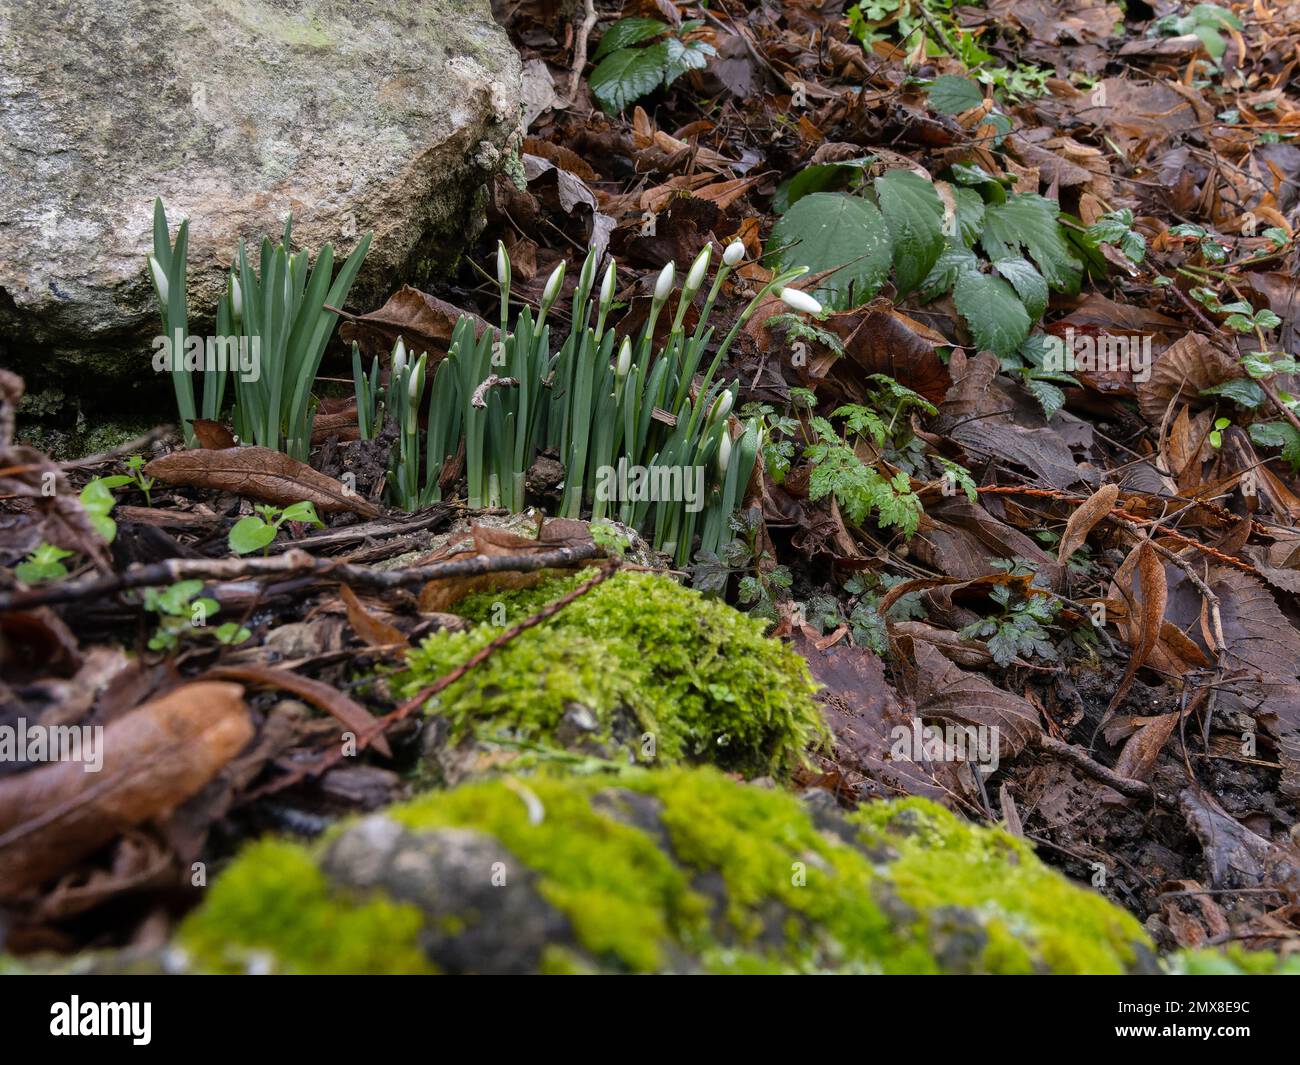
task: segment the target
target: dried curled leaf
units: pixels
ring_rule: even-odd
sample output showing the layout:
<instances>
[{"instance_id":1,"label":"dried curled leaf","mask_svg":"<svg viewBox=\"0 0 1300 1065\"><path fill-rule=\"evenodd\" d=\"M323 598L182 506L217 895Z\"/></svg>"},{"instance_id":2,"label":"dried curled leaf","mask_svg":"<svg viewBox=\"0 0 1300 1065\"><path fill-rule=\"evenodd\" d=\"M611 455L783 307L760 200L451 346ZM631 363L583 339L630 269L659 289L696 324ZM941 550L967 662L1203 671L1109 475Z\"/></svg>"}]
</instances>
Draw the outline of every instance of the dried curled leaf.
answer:
<instances>
[{"instance_id":1,"label":"dried curled leaf","mask_svg":"<svg viewBox=\"0 0 1300 1065\"><path fill-rule=\"evenodd\" d=\"M254 732L239 684L200 681L182 686L103 727L98 744L102 764L98 772L86 772L85 754L92 748L83 747L83 761L63 760L0 780L0 898L13 899L33 890L107 844L127 827L165 817L206 785L250 740Z\"/></svg>"},{"instance_id":2,"label":"dried curled leaf","mask_svg":"<svg viewBox=\"0 0 1300 1065\"><path fill-rule=\"evenodd\" d=\"M145 467L145 474L168 484L211 489L230 492L279 506L305 501L312 502L320 512L354 512L367 517L378 517L379 509L354 491L349 491L342 483L283 453L262 447L250 446L217 450L184 450L154 460Z\"/></svg>"},{"instance_id":3,"label":"dried curled leaf","mask_svg":"<svg viewBox=\"0 0 1300 1065\"><path fill-rule=\"evenodd\" d=\"M1080 547L1085 543L1088 533L1103 519L1108 515L1114 506L1119 494L1118 484L1106 484L1096 491L1071 514L1060 542L1058 553L1058 562L1063 563Z\"/></svg>"}]
</instances>

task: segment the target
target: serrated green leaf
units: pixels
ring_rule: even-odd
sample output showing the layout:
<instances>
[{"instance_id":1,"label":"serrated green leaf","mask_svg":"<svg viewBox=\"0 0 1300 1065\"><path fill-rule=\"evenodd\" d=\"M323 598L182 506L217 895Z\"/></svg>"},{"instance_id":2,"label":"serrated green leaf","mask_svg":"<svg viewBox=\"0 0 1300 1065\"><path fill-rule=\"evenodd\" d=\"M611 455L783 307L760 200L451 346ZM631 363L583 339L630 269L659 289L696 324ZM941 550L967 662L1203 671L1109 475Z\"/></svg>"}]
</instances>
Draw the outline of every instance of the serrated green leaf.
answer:
<instances>
[{"instance_id":1,"label":"serrated green leaf","mask_svg":"<svg viewBox=\"0 0 1300 1065\"><path fill-rule=\"evenodd\" d=\"M660 36L670 31L671 27L656 18L625 18L615 23L604 33L592 58L593 62L598 62L616 50Z\"/></svg>"},{"instance_id":2,"label":"serrated green leaf","mask_svg":"<svg viewBox=\"0 0 1300 1065\"><path fill-rule=\"evenodd\" d=\"M804 168L779 186L773 198L773 209L778 215L786 213L792 205L805 196L815 192L828 191L844 187L855 176L861 175L872 160L872 156L859 159L826 164L817 164Z\"/></svg>"},{"instance_id":3,"label":"serrated green leaf","mask_svg":"<svg viewBox=\"0 0 1300 1065\"><path fill-rule=\"evenodd\" d=\"M952 190L956 213L958 236L962 244L968 247L972 246L982 230L985 211L985 205L983 199L975 189L964 187L954 186Z\"/></svg>"},{"instance_id":4,"label":"serrated green leaf","mask_svg":"<svg viewBox=\"0 0 1300 1065\"><path fill-rule=\"evenodd\" d=\"M968 247L950 245L943 252L922 284L921 293L924 299L932 299L951 291L961 275L965 273L979 273L979 259Z\"/></svg>"},{"instance_id":5,"label":"serrated green leaf","mask_svg":"<svg viewBox=\"0 0 1300 1065\"><path fill-rule=\"evenodd\" d=\"M1288 462L1294 472L1300 469L1300 432L1287 422L1280 421L1269 423L1257 423L1250 426L1249 431L1252 440L1261 446L1282 448L1282 458Z\"/></svg>"},{"instance_id":6,"label":"serrated green leaf","mask_svg":"<svg viewBox=\"0 0 1300 1065\"><path fill-rule=\"evenodd\" d=\"M1201 391L1201 395L1216 395L1223 396L1248 409L1255 409L1264 401L1265 396L1260 386L1249 378L1233 378Z\"/></svg>"},{"instance_id":7,"label":"serrated green leaf","mask_svg":"<svg viewBox=\"0 0 1300 1065\"><path fill-rule=\"evenodd\" d=\"M1005 203L986 207L984 231L979 241L992 261L1017 257L1019 248L1024 247L1053 290L1077 293L1082 278L1082 265L1069 248L1057 218L1058 208L1055 203L1036 194L1020 193L1009 196Z\"/></svg>"},{"instance_id":8,"label":"serrated green leaf","mask_svg":"<svg viewBox=\"0 0 1300 1065\"><path fill-rule=\"evenodd\" d=\"M893 244L893 259L899 293L904 296L923 282L944 250L945 242L942 230L944 212L942 203L931 181L910 170L895 169L874 180L874 186Z\"/></svg>"},{"instance_id":9,"label":"serrated green leaf","mask_svg":"<svg viewBox=\"0 0 1300 1065\"><path fill-rule=\"evenodd\" d=\"M1046 309L1048 298L1048 289L1047 282L1031 263L1021 257L1001 260L994 264L996 271L1012 285L1031 318L1036 321L1041 318Z\"/></svg>"},{"instance_id":10,"label":"serrated green leaf","mask_svg":"<svg viewBox=\"0 0 1300 1065\"><path fill-rule=\"evenodd\" d=\"M781 271L804 265L813 273L843 267L821 281L813 295L826 306L842 309L862 303L873 296L887 278L892 258L890 233L879 210L866 200L837 193L813 193L802 198L776 223L768 243L768 254Z\"/></svg>"},{"instance_id":11,"label":"serrated green leaf","mask_svg":"<svg viewBox=\"0 0 1300 1065\"><path fill-rule=\"evenodd\" d=\"M1012 287L1003 279L988 274L965 272L958 277L953 290L955 305L968 324L978 347L1004 358L1016 353L1029 332L1031 324L1028 313Z\"/></svg>"},{"instance_id":12,"label":"serrated green leaf","mask_svg":"<svg viewBox=\"0 0 1300 1065\"><path fill-rule=\"evenodd\" d=\"M665 42L667 49L667 63L664 78L664 85L670 85L680 76L690 70L705 69L709 57L716 55L716 50L712 45L702 41L683 41L674 37Z\"/></svg>"},{"instance_id":13,"label":"serrated green leaf","mask_svg":"<svg viewBox=\"0 0 1300 1065\"><path fill-rule=\"evenodd\" d=\"M1046 419L1050 420L1054 414L1064 406L1065 395L1062 389L1048 381L1027 373L1024 377L1024 383L1027 390L1039 403Z\"/></svg>"},{"instance_id":14,"label":"serrated green leaf","mask_svg":"<svg viewBox=\"0 0 1300 1065\"><path fill-rule=\"evenodd\" d=\"M613 52L601 61L589 77L589 87L603 108L610 113L620 112L630 104L654 91L662 84L667 70L668 50L665 42L640 49L627 48Z\"/></svg>"},{"instance_id":15,"label":"serrated green leaf","mask_svg":"<svg viewBox=\"0 0 1300 1065\"><path fill-rule=\"evenodd\" d=\"M976 83L965 77L954 75L945 75L935 79L928 88L927 93L930 104L938 112L949 115L957 114L981 106L983 102L983 93Z\"/></svg>"}]
</instances>

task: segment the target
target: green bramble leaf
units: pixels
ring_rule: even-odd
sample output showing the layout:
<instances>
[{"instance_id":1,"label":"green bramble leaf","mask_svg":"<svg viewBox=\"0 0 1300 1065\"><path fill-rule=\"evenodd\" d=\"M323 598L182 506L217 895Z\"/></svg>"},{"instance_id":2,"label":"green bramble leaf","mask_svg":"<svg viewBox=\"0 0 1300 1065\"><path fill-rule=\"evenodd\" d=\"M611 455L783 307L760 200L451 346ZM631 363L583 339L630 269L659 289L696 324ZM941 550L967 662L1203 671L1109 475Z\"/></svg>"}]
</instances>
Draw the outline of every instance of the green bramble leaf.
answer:
<instances>
[{"instance_id":1,"label":"green bramble leaf","mask_svg":"<svg viewBox=\"0 0 1300 1065\"><path fill-rule=\"evenodd\" d=\"M980 87L970 79L956 75L945 75L937 78L930 84L927 90L928 99L932 107L941 114L952 115L961 113L983 105L984 98Z\"/></svg>"},{"instance_id":2,"label":"green bramble leaf","mask_svg":"<svg viewBox=\"0 0 1300 1065\"><path fill-rule=\"evenodd\" d=\"M978 347L1001 357L1014 355L1029 334L1031 322L1028 312L1012 287L999 277L980 273L965 273L959 276L953 291L954 304L968 324Z\"/></svg>"},{"instance_id":3,"label":"green bramble leaf","mask_svg":"<svg viewBox=\"0 0 1300 1065\"><path fill-rule=\"evenodd\" d=\"M605 111L609 113L621 112L629 105L656 90L664 81L668 68L669 55L667 43L663 42L644 48L627 48L612 52L602 60L588 78L589 87Z\"/></svg>"},{"instance_id":4,"label":"green bramble leaf","mask_svg":"<svg viewBox=\"0 0 1300 1065\"><path fill-rule=\"evenodd\" d=\"M612 52L636 44L659 37L671 31L671 26L657 19L640 17L622 19L612 25L605 31L591 60L598 63Z\"/></svg>"},{"instance_id":5,"label":"green bramble leaf","mask_svg":"<svg viewBox=\"0 0 1300 1065\"><path fill-rule=\"evenodd\" d=\"M777 269L782 271L805 265L812 273L843 267L822 280L813 294L823 305L837 309L852 307L874 296L887 279L892 259L892 244L889 230L879 209L867 200L838 193L812 193L798 200L774 227L768 243L768 253Z\"/></svg>"}]
</instances>

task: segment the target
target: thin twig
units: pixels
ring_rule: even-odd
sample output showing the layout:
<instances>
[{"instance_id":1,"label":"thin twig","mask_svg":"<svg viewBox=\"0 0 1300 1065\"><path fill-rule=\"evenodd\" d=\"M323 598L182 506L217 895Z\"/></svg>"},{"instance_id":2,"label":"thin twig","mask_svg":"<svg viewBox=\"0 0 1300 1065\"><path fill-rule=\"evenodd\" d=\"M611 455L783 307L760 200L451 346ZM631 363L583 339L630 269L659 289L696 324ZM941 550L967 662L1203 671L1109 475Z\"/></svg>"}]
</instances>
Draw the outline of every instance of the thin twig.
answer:
<instances>
[{"instance_id":1,"label":"thin twig","mask_svg":"<svg viewBox=\"0 0 1300 1065\"><path fill-rule=\"evenodd\" d=\"M355 588L381 591L422 584L435 580L503 572L534 572L541 569L566 567L602 556L602 549L594 542L533 553L492 556L474 554L417 567L383 570L315 557L297 547L279 555L261 558L193 559L171 559L148 565L135 565L115 574L0 594L0 613L103 596L132 588L168 585L187 579L222 581L307 574L320 580L339 581Z\"/></svg>"}]
</instances>

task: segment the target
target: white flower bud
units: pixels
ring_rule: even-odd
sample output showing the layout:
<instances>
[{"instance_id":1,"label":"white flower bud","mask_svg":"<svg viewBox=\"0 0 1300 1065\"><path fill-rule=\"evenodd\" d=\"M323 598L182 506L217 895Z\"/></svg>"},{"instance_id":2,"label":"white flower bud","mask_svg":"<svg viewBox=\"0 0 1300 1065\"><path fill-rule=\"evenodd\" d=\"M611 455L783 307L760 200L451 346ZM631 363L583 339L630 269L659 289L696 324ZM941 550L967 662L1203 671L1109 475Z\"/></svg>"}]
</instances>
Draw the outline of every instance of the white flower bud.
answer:
<instances>
[{"instance_id":1,"label":"white flower bud","mask_svg":"<svg viewBox=\"0 0 1300 1065\"><path fill-rule=\"evenodd\" d=\"M392 373L394 377L398 376L405 369L407 361L407 352L403 340L399 336L394 349L392 359Z\"/></svg>"},{"instance_id":2,"label":"white flower bud","mask_svg":"<svg viewBox=\"0 0 1300 1065\"><path fill-rule=\"evenodd\" d=\"M567 262L561 261L550 276L543 291L542 302L543 308L549 308L555 301L560 294Z\"/></svg>"},{"instance_id":3,"label":"white flower bud","mask_svg":"<svg viewBox=\"0 0 1300 1065\"><path fill-rule=\"evenodd\" d=\"M675 265L670 261L663 268L658 276L654 290L654 300L659 303L665 303L672 291L675 279Z\"/></svg>"},{"instance_id":4,"label":"white flower bud","mask_svg":"<svg viewBox=\"0 0 1300 1065\"><path fill-rule=\"evenodd\" d=\"M233 274L230 279L230 295L231 307L234 317L238 319L242 317L242 290L238 280Z\"/></svg>"},{"instance_id":5,"label":"white flower bud","mask_svg":"<svg viewBox=\"0 0 1300 1065\"><path fill-rule=\"evenodd\" d=\"M728 390L721 393L715 403L711 415L712 420L717 420L726 418L729 414L733 405L734 399L732 391Z\"/></svg>"},{"instance_id":6,"label":"white flower bud","mask_svg":"<svg viewBox=\"0 0 1300 1065\"><path fill-rule=\"evenodd\" d=\"M719 473L725 475L728 469L732 448L731 436L725 431L721 437L717 460Z\"/></svg>"},{"instance_id":7,"label":"white flower bud","mask_svg":"<svg viewBox=\"0 0 1300 1065\"><path fill-rule=\"evenodd\" d=\"M503 242L498 241L497 256L497 276L499 284L503 288L509 283L510 275L510 268L509 259Z\"/></svg>"},{"instance_id":8,"label":"white flower bud","mask_svg":"<svg viewBox=\"0 0 1300 1065\"><path fill-rule=\"evenodd\" d=\"M153 279L158 291L161 301L166 304L169 298L169 283L166 275L156 257L150 255L148 260Z\"/></svg>"},{"instance_id":9,"label":"white flower bud","mask_svg":"<svg viewBox=\"0 0 1300 1065\"><path fill-rule=\"evenodd\" d=\"M607 311L612 303L616 289L616 262L611 259L601 286L599 300L601 308Z\"/></svg>"},{"instance_id":10,"label":"white flower bud","mask_svg":"<svg viewBox=\"0 0 1300 1065\"><path fill-rule=\"evenodd\" d=\"M744 259L746 251L744 243L738 239L729 244L723 253L723 262L728 267L734 267Z\"/></svg>"},{"instance_id":11,"label":"white flower bud","mask_svg":"<svg viewBox=\"0 0 1300 1065\"><path fill-rule=\"evenodd\" d=\"M423 389L424 373L427 361L427 353L422 353L410 376L409 385L409 398L412 405L417 402Z\"/></svg>"},{"instance_id":12,"label":"white flower bud","mask_svg":"<svg viewBox=\"0 0 1300 1065\"><path fill-rule=\"evenodd\" d=\"M592 253L590 253L584 261L579 280L579 287L583 290L589 292L594 282L594 274L597 262L597 257Z\"/></svg>"},{"instance_id":13,"label":"white flower bud","mask_svg":"<svg viewBox=\"0 0 1300 1065\"><path fill-rule=\"evenodd\" d=\"M631 369L632 349L630 339L625 337L622 342L616 364L616 373L619 378L625 378Z\"/></svg>"},{"instance_id":14,"label":"white flower bud","mask_svg":"<svg viewBox=\"0 0 1300 1065\"><path fill-rule=\"evenodd\" d=\"M688 273L684 288L686 292L691 293L697 292L703 283L711 260L712 250L712 244L706 244L702 251L697 255Z\"/></svg>"},{"instance_id":15,"label":"white flower bud","mask_svg":"<svg viewBox=\"0 0 1300 1065\"><path fill-rule=\"evenodd\" d=\"M779 297L787 306L796 311L819 316L822 312L822 306L812 295L799 290L787 287L780 290Z\"/></svg>"}]
</instances>

